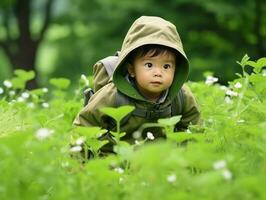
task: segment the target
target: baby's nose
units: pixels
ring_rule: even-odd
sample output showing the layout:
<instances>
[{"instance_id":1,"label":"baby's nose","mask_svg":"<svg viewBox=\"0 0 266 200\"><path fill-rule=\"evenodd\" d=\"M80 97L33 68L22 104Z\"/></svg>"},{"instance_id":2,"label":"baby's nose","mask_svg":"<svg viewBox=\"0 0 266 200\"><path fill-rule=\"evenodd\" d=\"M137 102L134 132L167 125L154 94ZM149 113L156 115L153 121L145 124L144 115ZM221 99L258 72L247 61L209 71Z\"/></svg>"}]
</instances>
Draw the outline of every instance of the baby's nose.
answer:
<instances>
[{"instance_id":1,"label":"baby's nose","mask_svg":"<svg viewBox=\"0 0 266 200\"><path fill-rule=\"evenodd\" d=\"M153 74L154 72L154 76L162 76L162 69L159 67L155 67L154 70Z\"/></svg>"}]
</instances>

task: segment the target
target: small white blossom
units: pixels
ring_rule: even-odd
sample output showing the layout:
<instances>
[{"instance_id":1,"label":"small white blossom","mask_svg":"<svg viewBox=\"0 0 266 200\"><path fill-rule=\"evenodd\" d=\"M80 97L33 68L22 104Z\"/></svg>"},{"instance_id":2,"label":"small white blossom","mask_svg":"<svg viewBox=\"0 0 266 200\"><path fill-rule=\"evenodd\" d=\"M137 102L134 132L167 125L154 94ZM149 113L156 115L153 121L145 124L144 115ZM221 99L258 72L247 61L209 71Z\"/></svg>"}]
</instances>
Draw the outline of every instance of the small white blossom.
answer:
<instances>
[{"instance_id":1,"label":"small white blossom","mask_svg":"<svg viewBox=\"0 0 266 200\"><path fill-rule=\"evenodd\" d=\"M62 162L61 165L64 169L65 168L69 166L69 162Z\"/></svg>"},{"instance_id":2,"label":"small white blossom","mask_svg":"<svg viewBox=\"0 0 266 200\"><path fill-rule=\"evenodd\" d=\"M5 80L3 83L5 87L10 88L12 87L12 82L8 80Z\"/></svg>"},{"instance_id":3,"label":"small white blossom","mask_svg":"<svg viewBox=\"0 0 266 200\"><path fill-rule=\"evenodd\" d=\"M213 123L214 122L213 118L209 118L207 121L210 123Z\"/></svg>"},{"instance_id":4,"label":"small white blossom","mask_svg":"<svg viewBox=\"0 0 266 200\"><path fill-rule=\"evenodd\" d=\"M76 141L76 145L77 145L81 146L84 142L84 138L80 137L82 138L78 138Z\"/></svg>"},{"instance_id":5,"label":"small white blossom","mask_svg":"<svg viewBox=\"0 0 266 200\"><path fill-rule=\"evenodd\" d=\"M266 76L266 69L263 69L262 72L262 76Z\"/></svg>"},{"instance_id":6,"label":"small white blossom","mask_svg":"<svg viewBox=\"0 0 266 200\"><path fill-rule=\"evenodd\" d=\"M224 169L222 172L222 174L225 180L231 180L232 179L232 175L231 171L227 170L229 169Z\"/></svg>"},{"instance_id":7,"label":"small white blossom","mask_svg":"<svg viewBox=\"0 0 266 200\"><path fill-rule=\"evenodd\" d=\"M40 140L42 140L50 137L53 133L53 131L47 128L39 128L41 129L37 130L36 134L36 138Z\"/></svg>"},{"instance_id":8,"label":"small white blossom","mask_svg":"<svg viewBox=\"0 0 266 200\"><path fill-rule=\"evenodd\" d=\"M79 95L80 94L80 90L78 89L77 89L74 91L75 95Z\"/></svg>"},{"instance_id":9,"label":"small white blossom","mask_svg":"<svg viewBox=\"0 0 266 200\"><path fill-rule=\"evenodd\" d=\"M3 94L4 92L3 88L0 87L0 94Z\"/></svg>"},{"instance_id":10,"label":"small white blossom","mask_svg":"<svg viewBox=\"0 0 266 200\"><path fill-rule=\"evenodd\" d=\"M124 170L122 168L118 167L113 169L115 170L114 171L120 174L124 173Z\"/></svg>"},{"instance_id":11,"label":"small white blossom","mask_svg":"<svg viewBox=\"0 0 266 200\"><path fill-rule=\"evenodd\" d=\"M213 168L216 170L223 169L225 168L227 163L226 162L225 160L222 160L218 161L213 164Z\"/></svg>"},{"instance_id":12,"label":"small white blossom","mask_svg":"<svg viewBox=\"0 0 266 200\"><path fill-rule=\"evenodd\" d=\"M49 108L49 104L45 102L43 104L42 102L42 107L45 108Z\"/></svg>"},{"instance_id":13,"label":"small white blossom","mask_svg":"<svg viewBox=\"0 0 266 200\"><path fill-rule=\"evenodd\" d=\"M145 186L143 187L148 186L148 183L144 181L142 181L141 184L141 186Z\"/></svg>"},{"instance_id":14,"label":"small white blossom","mask_svg":"<svg viewBox=\"0 0 266 200\"><path fill-rule=\"evenodd\" d=\"M240 119L236 122L239 123L244 123L246 121L242 119Z\"/></svg>"},{"instance_id":15,"label":"small white blossom","mask_svg":"<svg viewBox=\"0 0 266 200\"><path fill-rule=\"evenodd\" d=\"M11 90L10 92L9 90L9 95L12 96L16 95L15 94L15 91Z\"/></svg>"},{"instance_id":16,"label":"small white blossom","mask_svg":"<svg viewBox=\"0 0 266 200\"><path fill-rule=\"evenodd\" d=\"M17 102L24 102L26 100L24 98L20 97L18 97L17 100Z\"/></svg>"},{"instance_id":17,"label":"small white blossom","mask_svg":"<svg viewBox=\"0 0 266 200\"><path fill-rule=\"evenodd\" d=\"M17 102L17 101L13 99L14 100L10 100L12 101L8 103L10 104L13 104Z\"/></svg>"},{"instance_id":18,"label":"small white blossom","mask_svg":"<svg viewBox=\"0 0 266 200\"><path fill-rule=\"evenodd\" d=\"M136 139L140 138L141 136L141 132L139 131L135 131L133 134L133 138Z\"/></svg>"},{"instance_id":19,"label":"small white blossom","mask_svg":"<svg viewBox=\"0 0 266 200\"><path fill-rule=\"evenodd\" d=\"M147 132L147 138L151 140L154 140L155 139L154 135L150 132Z\"/></svg>"},{"instance_id":20,"label":"small white blossom","mask_svg":"<svg viewBox=\"0 0 266 200\"><path fill-rule=\"evenodd\" d=\"M170 183L174 183L176 180L176 175L175 174L171 174L167 176L167 181Z\"/></svg>"},{"instance_id":21,"label":"small white blossom","mask_svg":"<svg viewBox=\"0 0 266 200\"><path fill-rule=\"evenodd\" d=\"M86 86L89 86L89 82L87 78L83 73L81 76L81 78L85 83Z\"/></svg>"},{"instance_id":22,"label":"small white blossom","mask_svg":"<svg viewBox=\"0 0 266 200\"><path fill-rule=\"evenodd\" d=\"M238 89L242 87L242 84L239 82L238 82L233 86Z\"/></svg>"},{"instance_id":23,"label":"small white blossom","mask_svg":"<svg viewBox=\"0 0 266 200\"><path fill-rule=\"evenodd\" d=\"M45 94L46 93L48 92L48 88L42 88L42 90Z\"/></svg>"},{"instance_id":24,"label":"small white blossom","mask_svg":"<svg viewBox=\"0 0 266 200\"><path fill-rule=\"evenodd\" d=\"M219 80L217 79L219 78L211 76L207 76L205 83L205 84L210 85L211 85Z\"/></svg>"},{"instance_id":25,"label":"small white blossom","mask_svg":"<svg viewBox=\"0 0 266 200\"><path fill-rule=\"evenodd\" d=\"M234 96L238 96L238 93L233 91L229 89L226 91L226 94L232 97Z\"/></svg>"},{"instance_id":26,"label":"small white blossom","mask_svg":"<svg viewBox=\"0 0 266 200\"><path fill-rule=\"evenodd\" d=\"M185 132L189 134L192 133L190 129L187 129Z\"/></svg>"},{"instance_id":27,"label":"small white blossom","mask_svg":"<svg viewBox=\"0 0 266 200\"><path fill-rule=\"evenodd\" d=\"M220 89L224 91L226 91L228 88L226 86L222 85L221 87L220 85Z\"/></svg>"},{"instance_id":28,"label":"small white blossom","mask_svg":"<svg viewBox=\"0 0 266 200\"><path fill-rule=\"evenodd\" d=\"M30 97L30 94L27 92L23 92L21 95L22 98L26 99Z\"/></svg>"},{"instance_id":29,"label":"small white blossom","mask_svg":"<svg viewBox=\"0 0 266 200\"><path fill-rule=\"evenodd\" d=\"M124 180L121 176L119 179L119 184L121 184L125 181Z\"/></svg>"},{"instance_id":30,"label":"small white blossom","mask_svg":"<svg viewBox=\"0 0 266 200\"><path fill-rule=\"evenodd\" d=\"M35 106L36 105L32 102L30 102L26 105L30 108L34 108Z\"/></svg>"},{"instance_id":31,"label":"small white blossom","mask_svg":"<svg viewBox=\"0 0 266 200\"><path fill-rule=\"evenodd\" d=\"M135 140L135 145L140 145L140 142L137 140Z\"/></svg>"},{"instance_id":32,"label":"small white blossom","mask_svg":"<svg viewBox=\"0 0 266 200\"><path fill-rule=\"evenodd\" d=\"M233 103L230 97L226 96L225 98L225 102L228 104L232 104Z\"/></svg>"},{"instance_id":33,"label":"small white blossom","mask_svg":"<svg viewBox=\"0 0 266 200\"><path fill-rule=\"evenodd\" d=\"M71 148L70 147L70 152L76 153L74 152L79 152L83 149L82 148L81 146L75 146Z\"/></svg>"}]
</instances>

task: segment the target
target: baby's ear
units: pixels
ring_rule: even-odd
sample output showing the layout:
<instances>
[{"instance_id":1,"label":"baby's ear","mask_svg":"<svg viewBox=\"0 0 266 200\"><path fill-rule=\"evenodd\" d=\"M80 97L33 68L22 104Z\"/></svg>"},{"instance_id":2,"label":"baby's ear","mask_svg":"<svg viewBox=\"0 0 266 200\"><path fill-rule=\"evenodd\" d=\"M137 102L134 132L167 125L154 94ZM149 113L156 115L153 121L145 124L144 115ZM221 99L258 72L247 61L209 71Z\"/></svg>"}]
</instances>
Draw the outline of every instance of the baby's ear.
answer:
<instances>
[{"instance_id":1,"label":"baby's ear","mask_svg":"<svg viewBox=\"0 0 266 200\"><path fill-rule=\"evenodd\" d=\"M128 72L131 77L134 77L135 75L134 68L132 64L128 63L126 63L126 67Z\"/></svg>"}]
</instances>

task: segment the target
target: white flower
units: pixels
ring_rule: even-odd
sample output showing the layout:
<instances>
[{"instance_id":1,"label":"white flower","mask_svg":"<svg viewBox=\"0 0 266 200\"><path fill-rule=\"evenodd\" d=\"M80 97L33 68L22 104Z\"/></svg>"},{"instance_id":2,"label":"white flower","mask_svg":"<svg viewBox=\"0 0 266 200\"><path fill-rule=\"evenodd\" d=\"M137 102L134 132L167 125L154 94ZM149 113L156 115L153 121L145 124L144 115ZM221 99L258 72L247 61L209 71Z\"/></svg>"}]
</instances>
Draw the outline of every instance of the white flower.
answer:
<instances>
[{"instance_id":1,"label":"white flower","mask_svg":"<svg viewBox=\"0 0 266 200\"><path fill-rule=\"evenodd\" d=\"M81 146L84 142L84 138L80 137L82 138L78 138L76 141L76 145L77 145Z\"/></svg>"},{"instance_id":2,"label":"white flower","mask_svg":"<svg viewBox=\"0 0 266 200\"><path fill-rule=\"evenodd\" d=\"M226 94L232 97L234 96L238 96L238 93L233 91L229 89L226 91Z\"/></svg>"},{"instance_id":3,"label":"white flower","mask_svg":"<svg viewBox=\"0 0 266 200\"><path fill-rule=\"evenodd\" d=\"M41 129L37 130L36 134L36 138L40 140L42 140L50 137L53 133L53 131L47 128L39 128Z\"/></svg>"},{"instance_id":4,"label":"white flower","mask_svg":"<svg viewBox=\"0 0 266 200\"><path fill-rule=\"evenodd\" d=\"M42 90L45 94L46 93L48 92L48 88L42 88Z\"/></svg>"},{"instance_id":5,"label":"white flower","mask_svg":"<svg viewBox=\"0 0 266 200\"><path fill-rule=\"evenodd\" d=\"M242 119L240 119L236 122L239 123L244 123L246 121Z\"/></svg>"},{"instance_id":6,"label":"white flower","mask_svg":"<svg viewBox=\"0 0 266 200\"><path fill-rule=\"evenodd\" d=\"M23 92L21 95L22 98L26 99L30 97L30 94L27 92Z\"/></svg>"},{"instance_id":7,"label":"white flower","mask_svg":"<svg viewBox=\"0 0 266 200\"><path fill-rule=\"evenodd\" d=\"M113 169L115 170L114 171L120 174L124 173L124 170L122 168L118 167Z\"/></svg>"},{"instance_id":8,"label":"white flower","mask_svg":"<svg viewBox=\"0 0 266 200\"><path fill-rule=\"evenodd\" d=\"M9 95L12 96L16 95L15 94L15 91L11 90L10 92L9 90Z\"/></svg>"},{"instance_id":9,"label":"white flower","mask_svg":"<svg viewBox=\"0 0 266 200\"><path fill-rule=\"evenodd\" d=\"M140 145L140 142L137 140L135 140L135 145Z\"/></svg>"},{"instance_id":10,"label":"white flower","mask_svg":"<svg viewBox=\"0 0 266 200\"><path fill-rule=\"evenodd\" d=\"M221 87L220 85L220 89L224 91L228 89L226 86L222 85Z\"/></svg>"},{"instance_id":11,"label":"white flower","mask_svg":"<svg viewBox=\"0 0 266 200\"><path fill-rule=\"evenodd\" d=\"M65 168L69 166L69 162L65 161L67 162L62 162L61 165L64 169Z\"/></svg>"},{"instance_id":12,"label":"white flower","mask_svg":"<svg viewBox=\"0 0 266 200\"><path fill-rule=\"evenodd\" d=\"M35 106L36 105L32 102L30 102L26 105L30 108L34 108Z\"/></svg>"},{"instance_id":13,"label":"white flower","mask_svg":"<svg viewBox=\"0 0 266 200\"><path fill-rule=\"evenodd\" d=\"M224 169L222 172L222 176L223 176L225 180L231 180L232 179L232 175L231 171L227 170L229 169Z\"/></svg>"},{"instance_id":14,"label":"white flower","mask_svg":"<svg viewBox=\"0 0 266 200\"><path fill-rule=\"evenodd\" d=\"M225 168L227 163L226 162L225 160L222 160L218 161L213 164L213 168L216 170L223 169Z\"/></svg>"},{"instance_id":15,"label":"white flower","mask_svg":"<svg viewBox=\"0 0 266 200\"><path fill-rule=\"evenodd\" d=\"M4 92L3 88L0 87L0 94L3 94Z\"/></svg>"},{"instance_id":16,"label":"white flower","mask_svg":"<svg viewBox=\"0 0 266 200\"><path fill-rule=\"evenodd\" d=\"M124 180L121 176L119 179L119 184L121 184L125 181Z\"/></svg>"},{"instance_id":17,"label":"white flower","mask_svg":"<svg viewBox=\"0 0 266 200\"><path fill-rule=\"evenodd\" d=\"M14 100L10 100L12 101L8 103L10 104L13 104L17 102L17 101L13 99Z\"/></svg>"},{"instance_id":18,"label":"white flower","mask_svg":"<svg viewBox=\"0 0 266 200\"><path fill-rule=\"evenodd\" d=\"M49 104L45 102L43 104L42 102L42 107L45 108L49 108Z\"/></svg>"},{"instance_id":19,"label":"white flower","mask_svg":"<svg viewBox=\"0 0 266 200\"><path fill-rule=\"evenodd\" d=\"M190 129L187 129L185 132L189 134L192 133Z\"/></svg>"},{"instance_id":20,"label":"white flower","mask_svg":"<svg viewBox=\"0 0 266 200\"><path fill-rule=\"evenodd\" d=\"M238 82L233 86L238 89L242 87L242 84L239 82Z\"/></svg>"},{"instance_id":21,"label":"white flower","mask_svg":"<svg viewBox=\"0 0 266 200\"><path fill-rule=\"evenodd\" d=\"M70 152L76 153L74 152L79 152L83 149L82 148L81 146L75 146L71 148L70 147Z\"/></svg>"},{"instance_id":22,"label":"white flower","mask_svg":"<svg viewBox=\"0 0 266 200\"><path fill-rule=\"evenodd\" d=\"M133 134L133 138L136 139L140 138L141 136L141 132L139 131L135 131Z\"/></svg>"},{"instance_id":23,"label":"white flower","mask_svg":"<svg viewBox=\"0 0 266 200\"><path fill-rule=\"evenodd\" d=\"M228 104L232 104L233 103L230 97L226 96L225 98L225 102Z\"/></svg>"},{"instance_id":24,"label":"white flower","mask_svg":"<svg viewBox=\"0 0 266 200\"><path fill-rule=\"evenodd\" d=\"M211 85L219 80L217 79L219 78L211 76L207 76L205 83L205 84L210 85Z\"/></svg>"},{"instance_id":25,"label":"white flower","mask_svg":"<svg viewBox=\"0 0 266 200\"><path fill-rule=\"evenodd\" d=\"M12 82L8 80L5 80L3 83L5 87L10 88L12 87Z\"/></svg>"},{"instance_id":26,"label":"white flower","mask_svg":"<svg viewBox=\"0 0 266 200\"><path fill-rule=\"evenodd\" d=\"M26 100L24 98L20 97L18 97L17 100L17 102L24 102Z\"/></svg>"},{"instance_id":27,"label":"white flower","mask_svg":"<svg viewBox=\"0 0 266 200\"><path fill-rule=\"evenodd\" d=\"M154 140L155 139L154 135L150 132L147 132L147 138L151 140Z\"/></svg>"},{"instance_id":28,"label":"white flower","mask_svg":"<svg viewBox=\"0 0 266 200\"><path fill-rule=\"evenodd\" d=\"M171 174L167 176L167 181L170 183L172 183L176 181L176 175L175 174Z\"/></svg>"},{"instance_id":29,"label":"white flower","mask_svg":"<svg viewBox=\"0 0 266 200\"><path fill-rule=\"evenodd\" d=\"M141 186L145 186L143 187L148 186L148 183L144 181L142 181L141 184Z\"/></svg>"},{"instance_id":30,"label":"white flower","mask_svg":"<svg viewBox=\"0 0 266 200\"><path fill-rule=\"evenodd\" d=\"M84 82L86 86L89 86L89 82L87 78L83 73L81 76L81 78Z\"/></svg>"},{"instance_id":31,"label":"white flower","mask_svg":"<svg viewBox=\"0 0 266 200\"><path fill-rule=\"evenodd\" d=\"M266 76L266 69L263 69L262 72L262 76Z\"/></svg>"}]
</instances>

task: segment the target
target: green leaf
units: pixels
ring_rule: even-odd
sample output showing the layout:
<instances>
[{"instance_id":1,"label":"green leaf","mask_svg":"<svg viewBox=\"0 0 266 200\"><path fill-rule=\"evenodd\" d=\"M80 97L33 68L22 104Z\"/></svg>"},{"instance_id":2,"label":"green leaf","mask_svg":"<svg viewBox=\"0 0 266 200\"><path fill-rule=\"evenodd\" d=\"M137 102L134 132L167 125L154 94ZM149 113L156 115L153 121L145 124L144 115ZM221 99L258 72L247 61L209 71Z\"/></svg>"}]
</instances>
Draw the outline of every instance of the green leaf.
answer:
<instances>
[{"instance_id":1,"label":"green leaf","mask_svg":"<svg viewBox=\"0 0 266 200\"><path fill-rule=\"evenodd\" d=\"M86 136L88 138L96 138L100 137L103 133L107 132L107 130L103 129L102 129L99 127L76 127L76 132L83 136Z\"/></svg>"},{"instance_id":2,"label":"green leaf","mask_svg":"<svg viewBox=\"0 0 266 200\"><path fill-rule=\"evenodd\" d=\"M100 111L116 120L118 122L119 122L126 116L136 108L134 106L126 105L125 106L121 106L117 108L107 107L103 107L105 108L100 109Z\"/></svg>"},{"instance_id":3,"label":"green leaf","mask_svg":"<svg viewBox=\"0 0 266 200\"><path fill-rule=\"evenodd\" d=\"M246 53L240 62L238 60L237 63L241 65L243 69L244 69L244 68L247 64L247 63L250 58Z\"/></svg>"},{"instance_id":4,"label":"green leaf","mask_svg":"<svg viewBox=\"0 0 266 200\"><path fill-rule=\"evenodd\" d=\"M70 84L70 80L65 78L52 78L51 80L50 78L50 82L49 80L50 84L51 84L59 89L64 90L62 89L66 89L68 88Z\"/></svg>"},{"instance_id":5,"label":"green leaf","mask_svg":"<svg viewBox=\"0 0 266 200\"><path fill-rule=\"evenodd\" d=\"M37 89L35 89L30 91L31 94L39 96L43 96L45 93L43 89L41 88Z\"/></svg>"},{"instance_id":6,"label":"green leaf","mask_svg":"<svg viewBox=\"0 0 266 200\"><path fill-rule=\"evenodd\" d=\"M198 133L194 134L183 132L177 132L175 133L166 135L168 136L166 137L176 142L182 142L191 140L195 140L199 142L204 140L205 138L205 134L200 134Z\"/></svg>"},{"instance_id":7,"label":"green leaf","mask_svg":"<svg viewBox=\"0 0 266 200\"><path fill-rule=\"evenodd\" d=\"M103 146L109 142L108 140L103 140L103 141L93 138L89 138L86 142L88 143L88 147L90 148L95 152L96 152Z\"/></svg>"},{"instance_id":8,"label":"green leaf","mask_svg":"<svg viewBox=\"0 0 266 200\"><path fill-rule=\"evenodd\" d=\"M253 67L254 72L256 73L260 73L261 69L265 66L266 66L266 57L262 57L264 58L260 58L257 62L252 61L248 61L247 64L248 65L252 67Z\"/></svg>"},{"instance_id":9,"label":"green leaf","mask_svg":"<svg viewBox=\"0 0 266 200\"><path fill-rule=\"evenodd\" d=\"M160 119L158 119L158 123L163 125L166 126L173 126L179 122L182 116L180 115L176 116L174 116L170 118Z\"/></svg>"},{"instance_id":10,"label":"green leaf","mask_svg":"<svg viewBox=\"0 0 266 200\"><path fill-rule=\"evenodd\" d=\"M14 89L24 89L27 81L28 81L34 78L35 76L35 72L33 71L17 70L16 71L15 69L14 74L17 76L13 78L12 79L11 81Z\"/></svg>"},{"instance_id":11,"label":"green leaf","mask_svg":"<svg viewBox=\"0 0 266 200\"><path fill-rule=\"evenodd\" d=\"M120 138L126 135L126 132L119 132L121 133L117 132L111 131L111 133L115 138L113 139L118 138Z\"/></svg>"},{"instance_id":12,"label":"green leaf","mask_svg":"<svg viewBox=\"0 0 266 200\"><path fill-rule=\"evenodd\" d=\"M14 74L18 76L16 77L23 79L21 80L27 81L33 79L35 76L35 72L33 70L27 71L19 69L17 70L16 71L15 69Z\"/></svg>"},{"instance_id":13,"label":"green leaf","mask_svg":"<svg viewBox=\"0 0 266 200\"><path fill-rule=\"evenodd\" d=\"M261 57L263 58L260 58L257 62L259 66L264 67L266 66L266 57Z\"/></svg>"}]
</instances>

